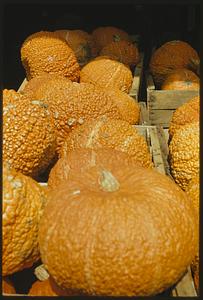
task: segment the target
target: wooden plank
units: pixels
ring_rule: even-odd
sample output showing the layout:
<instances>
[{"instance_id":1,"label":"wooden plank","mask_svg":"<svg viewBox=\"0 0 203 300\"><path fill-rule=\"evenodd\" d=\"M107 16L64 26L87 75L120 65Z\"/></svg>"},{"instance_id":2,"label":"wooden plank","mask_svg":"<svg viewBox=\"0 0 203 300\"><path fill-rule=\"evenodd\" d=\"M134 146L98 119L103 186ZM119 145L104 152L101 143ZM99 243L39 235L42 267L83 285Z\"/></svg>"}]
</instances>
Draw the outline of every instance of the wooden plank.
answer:
<instances>
[{"instance_id":1,"label":"wooden plank","mask_svg":"<svg viewBox=\"0 0 203 300\"><path fill-rule=\"evenodd\" d=\"M165 128L168 128L173 114L174 110L151 110L148 108L149 117L149 121L151 125L159 125Z\"/></svg>"},{"instance_id":2,"label":"wooden plank","mask_svg":"<svg viewBox=\"0 0 203 300\"><path fill-rule=\"evenodd\" d=\"M27 83L28 82L26 78L25 78L17 91L20 92L22 91Z\"/></svg>"},{"instance_id":3,"label":"wooden plank","mask_svg":"<svg viewBox=\"0 0 203 300\"><path fill-rule=\"evenodd\" d=\"M139 121L140 125L150 125L149 116L148 109L147 111L146 103L142 101L139 101L138 103L140 107L140 119Z\"/></svg>"},{"instance_id":4,"label":"wooden plank","mask_svg":"<svg viewBox=\"0 0 203 300\"><path fill-rule=\"evenodd\" d=\"M191 268L189 267L188 267L186 272L182 278L181 278L175 286L175 287L172 291L172 296L177 297L189 297L187 296L194 297L192 296L197 297L197 293L195 288L194 283L191 272Z\"/></svg>"},{"instance_id":5,"label":"wooden plank","mask_svg":"<svg viewBox=\"0 0 203 300\"><path fill-rule=\"evenodd\" d=\"M142 82L143 73L143 69L144 55L142 52L140 55L140 61L135 68L133 76L133 80L131 88L129 92L129 95L134 98L138 100L139 100L139 95Z\"/></svg>"}]
</instances>

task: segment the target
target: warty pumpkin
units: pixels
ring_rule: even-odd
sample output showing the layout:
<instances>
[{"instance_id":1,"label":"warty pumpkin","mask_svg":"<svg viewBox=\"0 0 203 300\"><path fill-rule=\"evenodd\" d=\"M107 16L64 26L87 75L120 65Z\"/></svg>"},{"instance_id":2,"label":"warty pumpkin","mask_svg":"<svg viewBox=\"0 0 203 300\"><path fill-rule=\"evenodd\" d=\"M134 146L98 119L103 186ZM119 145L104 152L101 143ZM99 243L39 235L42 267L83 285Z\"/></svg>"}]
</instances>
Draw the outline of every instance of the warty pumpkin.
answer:
<instances>
[{"instance_id":1,"label":"warty pumpkin","mask_svg":"<svg viewBox=\"0 0 203 300\"><path fill-rule=\"evenodd\" d=\"M103 116L95 120L91 120L87 122L79 127L74 129L68 136L64 142L60 152L60 156L66 155L70 150L81 148L88 148L92 149L109 148L124 152L133 157L135 161L143 166L147 167L151 167L153 166L151 154L150 153L146 142L143 136L138 133L137 129L132 127L128 122L121 120L116 120L107 118Z\"/></svg>"},{"instance_id":2,"label":"warty pumpkin","mask_svg":"<svg viewBox=\"0 0 203 300\"><path fill-rule=\"evenodd\" d=\"M200 185L199 178L200 174L198 174L192 178L188 185L186 189L186 192L190 198L196 211L198 223L199 226L199 219L200 212L199 207L200 209L199 201L200 197ZM194 279L195 288L196 288L198 295L199 293L199 250L198 250L194 259L192 262L191 267L192 272Z\"/></svg>"},{"instance_id":3,"label":"warty pumpkin","mask_svg":"<svg viewBox=\"0 0 203 300\"><path fill-rule=\"evenodd\" d=\"M130 37L127 32L121 29L114 26L102 26L94 29L92 33L93 38L95 41L98 51L99 51L108 44L116 40L123 40L130 41Z\"/></svg>"},{"instance_id":4,"label":"warty pumpkin","mask_svg":"<svg viewBox=\"0 0 203 300\"><path fill-rule=\"evenodd\" d=\"M111 88L117 88L124 92L128 93L131 87L133 79L132 73L130 69L128 67L121 63L115 60L109 58L103 57L102 58L93 60L88 63L81 69L80 76L80 82L87 82L99 85L102 87Z\"/></svg>"},{"instance_id":5,"label":"warty pumpkin","mask_svg":"<svg viewBox=\"0 0 203 300\"><path fill-rule=\"evenodd\" d=\"M197 96L188 101L176 109L173 114L171 120L169 124L169 136L171 140L171 138L176 130L187 124L199 121L200 113L200 100L199 96Z\"/></svg>"},{"instance_id":6,"label":"warty pumpkin","mask_svg":"<svg viewBox=\"0 0 203 300\"><path fill-rule=\"evenodd\" d=\"M4 107L8 105L9 104L13 104L17 102L15 101L20 101L18 100L23 99L22 95L14 90L15 89L3 89L3 105Z\"/></svg>"},{"instance_id":7,"label":"warty pumpkin","mask_svg":"<svg viewBox=\"0 0 203 300\"><path fill-rule=\"evenodd\" d=\"M41 75L45 73L57 74L62 75L73 81L78 81L80 73L80 68L75 55L73 51L63 39L59 37L56 33L47 31L42 31L29 35L23 43L21 47L21 60L24 68L26 72L26 77L29 81L33 77Z\"/></svg>"},{"instance_id":8,"label":"warty pumpkin","mask_svg":"<svg viewBox=\"0 0 203 300\"><path fill-rule=\"evenodd\" d=\"M175 41L170 41L165 43L160 47L154 51L150 60L149 68L154 80L156 87L158 90L169 75L174 69L187 68L191 68L190 63L191 59L198 59L199 57L195 49L193 48L186 42L178 40L173 40Z\"/></svg>"},{"instance_id":9,"label":"warty pumpkin","mask_svg":"<svg viewBox=\"0 0 203 300\"><path fill-rule=\"evenodd\" d=\"M7 277L3 277L2 280L2 293L5 294L16 294L16 291L14 286L10 279Z\"/></svg>"},{"instance_id":10,"label":"warty pumpkin","mask_svg":"<svg viewBox=\"0 0 203 300\"><path fill-rule=\"evenodd\" d=\"M78 62L81 66L87 63L91 58L95 56L95 49L93 40L91 36L87 32L80 30L68 30L65 29L61 30L56 30L55 33L56 33L67 42L70 47L74 52Z\"/></svg>"},{"instance_id":11,"label":"warty pumpkin","mask_svg":"<svg viewBox=\"0 0 203 300\"><path fill-rule=\"evenodd\" d=\"M46 104L41 100L31 100L25 96L21 96L20 101L5 103L3 110L3 160L8 162L10 166L26 175L29 175L33 177L37 177L41 173L45 171L54 158L56 153L56 135L53 120L49 112Z\"/></svg>"},{"instance_id":12,"label":"warty pumpkin","mask_svg":"<svg viewBox=\"0 0 203 300\"><path fill-rule=\"evenodd\" d=\"M7 164L3 164L3 190L2 223L2 272L3 276L9 275L29 267L33 265L40 257L38 241L38 226L46 201L46 194L44 189L35 181L31 178L13 170L15 169L10 169Z\"/></svg>"},{"instance_id":13,"label":"warty pumpkin","mask_svg":"<svg viewBox=\"0 0 203 300\"><path fill-rule=\"evenodd\" d=\"M77 290L87 295L112 296L146 296L158 294L171 286L179 280L192 260L196 249L197 237L196 226L196 216L193 207L184 192L168 177L156 171L138 166L134 168L127 166L122 166L118 163L113 171L95 166L85 172L85 178L76 172L72 178L53 191L49 193L49 199L40 223L39 238L41 258L49 273L60 287Z\"/></svg>"},{"instance_id":14,"label":"warty pumpkin","mask_svg":"<svg viewBox=\"0 0 203 300\"><path fill-rule=\"evenodd\" d=\"M199 90L200 88L200 80L198 76L193 72L190 70L183 68L181 69L177 69L173 71L167 76L165 81L163 83L161 89L164 90Z\"/></svg>"},{"instance_id":15,"label":"warty pumpkin","mask_svg":"<svg viewBox=\"0 0 203 300\"><path fill-rule=\"evenodd\" d=\"M195 123L190 123L183 126L174 133L170 142L169 147L169 162L171 170L172 175L177 184L184 190L185 190L190 181L195 175L199 173L199 154L200 156L199 147L199 122L193 122Z\"/></svg>"},{"instance_id":16,"label":"warty pumpkin","mask_svg":"<svg viewBox=\"0 0 203 300\"><path fill-rule=\"evenodd\" d=\"M136 66L138 63L140 58L138 49L136 45L129 41L123 40L117 40L119 41L114 41L108 44L105 47L104 46L100 52L100 55L104 55L110 56L112 55L117 57L119 62L124 63L122 64L128 65L132 68Z\"/></svg>"},{"instance_id":17,"label":"warty pumpkin","mask_svg":"<svg viewBox=\"0 0 203 300\"><path fill-rule=\"evenodd\" d=\"M118 163L122 166L126 165L133 168L139 163L126 153L109 148L94 149L84 148L75 149L66 153L63 157L59 158L49 174L48 184L48 188L51 189L57 188L62 181L67 181L71 178L71 174L76 172L81 174L81 176L85 176L85 171L95 166L99 166L105 169L113 170L117 167Z\"/></svg>"}]
</instances>

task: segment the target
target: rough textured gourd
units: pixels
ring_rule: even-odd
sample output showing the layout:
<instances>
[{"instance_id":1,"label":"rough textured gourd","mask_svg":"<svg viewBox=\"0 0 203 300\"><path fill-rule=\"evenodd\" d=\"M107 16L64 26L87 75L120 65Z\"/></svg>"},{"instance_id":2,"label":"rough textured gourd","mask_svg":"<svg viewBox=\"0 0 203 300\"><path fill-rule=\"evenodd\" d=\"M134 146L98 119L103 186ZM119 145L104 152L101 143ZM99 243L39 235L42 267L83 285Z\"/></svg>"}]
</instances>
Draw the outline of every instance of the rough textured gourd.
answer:
<instances>
[{"instance_id":1,"label":"rough textured gourd","mask_svg":"<svg viewBox=\"0 0 203 300\"><path fill-rule=\"evenodd\" d=\"M85 172L85 178L76 172L73 178L63 184L49 194L49 199L40 223L39 240L42 260L50 274L60 287L74 289L89 295L110 296L144 296L155 295L170 287L180 279L193 259L197 244L196 219L195 211L186 194L168 177L156 171L140 167L132 168L128 166L121 166L119 162L113 172L96 166Z\"/></svg>"},{"instance_id":2,"label":"rough textured gourd","mask_svg":"<svg viewBox=\"0 0 203 300\"><path fill-rule=\"evenodd\" d=\"M163 83L161 89L164 90L199 90L200 88L200 80L198 76L193 72L190 70L183 68L184 69L179 69L175 70L168 75L166 79Z\"/></svg>"},{"instance_id":3,"label":"rough textured gourd","mask_svg":"<svg viewBox=\"0 0 203 300\"><path fill-rule=\"evenodd\" d=\"M92 149L109 148L124 152L133 157L135 161L143 166L148 167L153 167L152 158L150 153L146 142L143 136L138 133L137 129L132 127L128 122L121 120L116 120L102 117L95 120L91 120L87 122L79 127L74 129L65 140L60 152L61 156L65 155L71 150L81 148L88 148Z\"/></svg>"},{"instance_id":4,"label":"rough textured gourd","mask_svg":"<svg viewBox=\"0 0 203 300\"><path fill-rule=\"evenodd\" d=\"M8 105L9 104L13 104L22 99L23 99L22 95L14 90L15 89L3 89L3 105L4 107Z\"/></svg>"},{"instance_id":5,"label":"rough textured gourd","mask_svg":"<svg viewBox=\"0 0 203 300\"><path fill-rule=\"evenodd\" d=\"M186 124L195 122L199 121L200 113L200 100L199 96L197 96L188 101L176 109L172 116L169 126L169 134L170 138L171 138L176 130L180 128Z\"/></svg>"},{"instance_id":6,"label":"rough textured gourd","mask_svg":"<svg viewBox=\"0 0 203 300\"><path fill-rule=\"evenodd\" d=\"M169 162L171 170L172 175L179 186L184 190L185 190L190 181L195 175L199 173L199 163L200 165L199 156L200 155L199 148L199 121L194 123L190 123L185 125L174 133L169 145Z\"/></svg>"},{"instance_id":7,"label":"rough textured gourd","mask_svg":"<svg viewBox=\"0 0 203 300\"><path fill-rule=\"evenodd\" d=\"M131 87L133 79L132 73L130 69L128 67L121 63L115 60L103 57L104 58L92 60L81 69L80 78L80 82L87 82L99 85L102 87L117 88L124 92L128 93Z\"/></svg>"},{"instance_id":8,"label":"rough textured gourd","mask_svg":"<svg viewBox=\"0 0 203 300\"><path fill-rule=\"evenodd\" d=\"M112 26L102 26L94 29L92 33L93 38L99 51L108 44L116 40L123 40L130 41L130 37L127 32L119 28Z\"/></svg>"},{"instance_id":9,"label":"rough textured gourd","mask_svg":"<svg viewBox=\"0 0 203 300\"><path fill-rule=\"evenodd\" d=\"M199 178L200 174L198 174L193 178L192 178L186 189L186 192L192 201L193 205L195 208L197 216L198 223L198 227L199 227L199 223L200 207L199 203L200 195L200 185ZM196 254L195 258L192 263L191 266L192 273L194 278L195 287L197 291L198 295L199 293L199 249L198 252Z\"/></svg>"},{"instance_id":10,"label":"rough textured gourd","mask_svg":"<svg viewBox=\"0 0 203 300\"><path fill-rule=\"evenodd\" d=\"M45 190L36 182L31 178L20 173L12 169L9 169L8 165L4 164L3 167L3 190L2 223L2 272L3 276L9 275L29 267L33 265L40 257L38 241L38 229L39 223L46 201L46 197Z\"/></svg>"},{"instance_id":11,"label":"rough textured gourd","mask_svg":"<svg viewBox=\"0 0 203 300\"><path fill-rule=\"evenodd\" d=\"M105 149L106 148L99 149L79 148L81 149L76 149L72 151L67 152L66 155L58 159L58 160L52 169L49 175L48 184L48 188L54 189L58 187L62 181L68 181L71 176L73 172L81 173L81 176L85 176L85 171L95 166L100 166L111 171L120 163L122 166L125 165L131 166L133 169L137 165L136 158L135 160L130 156L126 153L109 148Z\"/></svg>"},{"instance_id":12,"label":"rough textured gourd","mask_svg":"<svg viewBox=\"0 0 203 300\"><path fill-rule=\"evenodd\" d=\"M117 57L119 62L124 63L122 64L128 65L132 68L136 66L138 63L140 58L138 49L136 45L129 41L123 40L117 40L119 41L114 41L108 44L104 47L102 49L100 52L100 55L104 55L110 56L112 55Z\"/></svg>"},{"instance_id":13,"label":"rough textured gourd","mask_svg":"<svg viewBox=\"0 0 203 300\"><path fill-rule=\"evenodd\" d=\"M73 51L63 39L59 37L56 33L47 31L41 31L30 35L26 39L23 43L21 47L21 60L26 72L26 76L28 80L34 77L47 73L63 75L73 81L78 81L80 73L80 68L75 55Z\"/></svg>"},{"instance_id":14,"label":"rough textured gourd","mask_svg":"<svg viewBox=\"0 0 203 300\"><path fill-rule=\"evenodd\" d=\"M56 33L62 38L66 40L66 41L70 47L74 52L79 64L82 65L86 64L91 58L95 56L95 49L94 42L91 36L87 32L80 30L67 30L63 29L65 30L56 30L55 33Z\"/></svg>"},{"instance_id":15,"label":"rough textured gourd","mask_svg":"<svg viewBox=\"0 0 203 300\"><path fill-rule=\"evenodd\" d=\"M190 63L192 59L198 59L199 57L195 49L194 49L186 42L178 40L173 40L175 41L170 41L165 43L160 47L154 51L151 58L149 67L155 83L156 87L160 88L164 81L171 72L175 69L186 68L190 69L191 67Z\"/></svg>"},{"instance_id":16,"label":"rough textured gourd","mask_svg":"<svg viewBox=\"0 0 203 300\"><path fill-rule=\"evenodd\" d=\"M12 167L26 175L29 175L33 177L37 177L41 173L45 171L55 157L56 151L56 135L52 117L51 117L46 104L41 100L36 100L38 99L31 100L25 96L21 96L20 101L12 102L6 102L3 108L3 160L8 162Z\"/></svg>"}]
</instances>

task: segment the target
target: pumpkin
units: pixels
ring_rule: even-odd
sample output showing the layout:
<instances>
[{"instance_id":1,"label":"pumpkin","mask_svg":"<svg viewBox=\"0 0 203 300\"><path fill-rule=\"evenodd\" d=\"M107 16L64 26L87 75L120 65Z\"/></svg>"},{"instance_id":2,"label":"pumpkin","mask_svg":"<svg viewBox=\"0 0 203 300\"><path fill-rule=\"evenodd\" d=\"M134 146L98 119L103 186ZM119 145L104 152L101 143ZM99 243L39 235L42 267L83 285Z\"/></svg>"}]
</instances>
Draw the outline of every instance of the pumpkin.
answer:
<instances>
[{"instance_id":1,"label":"pumpkin","mask_svg":"<svg viewBox=\"0 0 203 300\"><path fill-rule=\"evenodd\" d=\"M176 130L180 128L186 124L199 121L200 111L200 99L198 95L197 97L195 97L183 104L175 110L172 116L171 120L169 124L169 137L171 138Z\"/></svg>"},{"instance_id":2,"label":"pumpkin","mask_svg":"<svg viewBox=\"0 0 203 300\"><path fill-rule=\"evenodd\" d=\"M97 47L98 51L99 51L108 44L116 40L123 40L130 41L130 37L127 32L119 28L112 26L103 26L99 27L98 27L93 30L92 35Z\"/></svg>"},{"instance_id":3,"label":"pumpkin","mask_svg":"<svg viewBox=\"0 0 203 300\"><path fill-rule=\"evenodd\" d=\"M176 69L185 68L191 68L190 63L191 59L199 59L198 55L195 49L194 49L187 43L183 41L177 40L173 40L175 41L170 41L165 43L160 47L154 51L150 60L149 68L156 86L159 89L163 83L172 71Z\"/></svg>"},{"instance_id":4,"label":"pumpkin","mask_svg":"<svg viewBox=\"0 0 203 300\"><path fill-rule=\"evenodd\" d=\"M12 167L26 175L36 177L41 173L45 171L55 157L56 151L56 135L52 117L50 115L46 104L41 100L31 100L25 96L21 96L20 101L5 103L3 110L3 160L8 162Z\"/></svg>"},{"instance_id":5,"label":"pumpkin","mask_svg":"<svg viewBox=\"0 0 203 300\"><path fill-rule=\"evenodd\" d=\"M102 49L100 52L100 55L111 55L116 56L118 57L118 61L126 65L128 65L132 68L136 66L138 64L139 60L139 52L137 46L131 42L124 40L117 40L119 41L114 41L108 44L104 47Z\"/></svg>"},{"instance_id":6,"label":"pumpkin","mask_svg":"<svg viewBox=\"0 0 203 300\"><path fill-rule=\"evenodd\" d=\"M79 64L83 65L89 61L90 59L96 55L96 49L94 45L94 42L91 36L87 32L80 30L56 30L55 33L57 33L61 38L65 39L68 44L70 47L74 52Z\"/></svg>"},{"instance_id":7,"label":"pumpkin","mask_svg":"<svg viewBox=\"0 0 203 300\"><path fill-rule=\"evenodd\" d=\"M132 73L130 69L123 64L115 60L108 58L103 57L103 58L93 60L88 63L81 69L80 78L80 82L87 82L99 85L102 87L108 88L117 88L124 92L128 93L131 87L133 79Z\"/></svg>"},{"instance_id":8,"label":"pumpkin","mask_svg":"<svg viewBox=\"0 0 203 300\"><path fill-rule=\"evenodd\" d=\"M186 194L168 177L154 170L138 166L134 168L122 165L118 162L114 169L110 171L99 166L93 167L85 172L85 178L76 172L70 179L51 192L40 223L39 238L41 258L49 273L60 287L77 290L85 294L103 296L143 296L156 295L171 286L179 280L194 257L197 242L196 221L195 211Z\"/></svg>"},{"instance_id":9,"label":"pumpkin","mask_svg":"<svg viewBox=\"0 0 203 300\"><path fill-rule=\"evenodd\" d=\"M91 119L94 119L100 116L105 115L111 118L118 119L122 119L121 113L114 99L112 99L109 95L105 93L105 90L98 86L88 83L74 83L70 84L69 82L65 83L64 81L57 81L53 82L51 87L47 82L47 87L44 85L39 88L35 93L35 97L42 99L48 106L55 121L55 126L57 130L57 141L58 149L60 149L62 143L65 138L73 128L82 124L86 122Z\"/></svg>"},{"instance_id":10,"label":"pumpkin","mask_svg":"<svg viewBox=\"0 0 203 300\"><path fill-rule=\"evenodd\" d=\"M199 147L199 122L193 122L195 123L190 123L183 126L173 134L172 138L169 145L169 162L171 170L172 175L177 184L184 190L185 190L190 181L199 171L199 154L200 156Z\"/></svg>"},{"instance_id":11,"label":"pumpkin","mask_svg":"<svg viewBox=\"0 0 203 300\"><path fill-rule=\"evenodd\" d=\"M45 73L58 74L64 76L73 81L78 81L80 73L80 68L75 55L73 51L63 39L59 37L56 33L52 32L45 31L42 31L29 35L23 43L21 47L21 60L26 72L26 76L28 80L34 77L41 75Z\"/></svg>"},{"instance_id":12,"label":"pumpkin","mask_svg":"<svg viewBox=\"0 0 203 300\"><path fill-rule=\"evenodd\" d=\"M47 88L56 82L67 83L72 83L72 81L65 77L60 75L56 74L45 73L45 74L37 76L29 80L24 87L23 90L20 91L21 94L25 94L28 96L36 95L36 93L39 89L40 91Z\"/></svg>"},{"instance_id":13,"label":"pumpkin","mask_svg":"<svg viewBox=\"0 0 203 300\"><path fill-rule=\"evenodd\" d=\"M105 117L101 117L96 120L91 120L73 130L66 139L63 144L60 152L60 156L66 155L70 151L74 149L83 148L97 149L104 148L109 148L124 152L133 157L135 161L143 166L148 167L153 167L151 155L144 137L139 134L136 128L133 128L128 122L121 120L109 119Z\"/></svg>"},{"instance_id":14,"label":"pumpkin","mask_svg":"<svg viewBox=\"0 0 203 300\"><path fill-rule=\"evenodd\" d=\"M109 169L110 171L116 167L119 161L122 166L125 165L131 166L132 168L137 165L137 161L130 156L126 153L113 149L107 148L96 149L80 148L81 149L76 149L67 153L63 157L59 158L49 174L48 184L48 188L51 189L57 188L62 181L67 181L71 178L71 174L77 172L85 175L85 171L96 165L99 165L105 169Z\"/></svg>"},{"instance_id":15,"label":"pumpkin","mask_svg":"<svg viewBox=\"0 0 203 300\"><path fill-rule=\"evenodd\" d=\"M23 99L22 95L14 90L15 89L3 89L3 106L6 107L7 105L16 103L16 101L20 101L18 100Z\"/></svg>"},{"instance_id":16,"label":"pumpkin","mask_svg":"<svg viewBox=\"0 0 203 300\"><path fill-rule=\"evenodd\" d=\"M188 185L186 189L186 192L192 201L193 205L195 208L197 216L198 223L199 225L199 203L200 187L199 178L199 174L198 174L193 178L192 178ZM191 268L194 279L194 284L198 294L199 292L199 251L198 251L193 261L192 260Z\"/></svg>"},{"instance_id":17,"label":"pumpkin","mask_svg":"<svg viewBox=\"0 0 203 300\"><path fill-rule=\"evenodd\" d=\"M31 178L9 168L7 164L3 164L3 191L2 224L2 272L3 276L9 275L29 267L33 265L40 257L38 241L38 229L39 223L46 201L46 192L38 183Z\"/></svg>"},{"instance_id":18,"label":"pumpkin","mask_svg":"<svg viewBox=\"0 0 203 300\"><path fill-rule=\"evenodd\" d=\"M199 78L195 73L190 70L184 68L182 69L177 69L170 73L164 82L161 88L163 90L198 90L200 87L200 82Z\"/></svg>"},{"instance_id":19,"label":"pumpkin","mask_svg":"<svg viewBox=\"0 0 203 300\"><path fill-rule=\"evenodd\" d=\"M121 115L123 120L124 120L131 124L137 124L139 123L140 115L140 107L137 101L138 100L136 100L126 93L116 88L106 88L105 91L111 98L115 103L119 109Z\"/></svg>"},{"instance_id":20,"label":"pumpkin","mask_svg":"<svg viewBox=\"0 0 203 300\"><path fill-rule=\"evenodd\" d=\"M7 277L3 277L2 280L2 290L3 294L16 294L16 291L14 286L10 279Z\"/></svg>"}]
</instances>

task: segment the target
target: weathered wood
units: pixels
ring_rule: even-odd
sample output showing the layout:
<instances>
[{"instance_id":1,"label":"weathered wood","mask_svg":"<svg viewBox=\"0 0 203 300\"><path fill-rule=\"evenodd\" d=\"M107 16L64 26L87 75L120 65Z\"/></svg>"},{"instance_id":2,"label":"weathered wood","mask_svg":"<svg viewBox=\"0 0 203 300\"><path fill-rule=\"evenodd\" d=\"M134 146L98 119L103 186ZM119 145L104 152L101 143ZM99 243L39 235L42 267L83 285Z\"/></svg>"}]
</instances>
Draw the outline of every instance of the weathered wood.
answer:
<instances>
[{"instance_id":1,"label":"weathered wood","mask_svg":"<svg viewBox=\"0 0 203 300\"><path fill-rule=\"evenodd\" d=\"M139 124L142 125L150 125L149 120L149 115L146 105L146 103L142 101L139 101L138 103L140 107L140 117Z\"/></svg>"},{"instance_id":2,"label":"weathered wood","mask_svg":"<svg viewBox=\"0 0 203 300\"><path fill-rule=\"evenodd\" d=\"M143 74L143 69L144 55L142 52L140 55L140 61L135 68L133 76L133 80L131 88L129 92L129 95L134 98L138 100L139 100L139 96L141 87Z\"/></svg>"},{"instance_id":3,"label":"weathered wood","mask_svg":"<svg viewBox=\"0 0 203 300\"><path fill-rule=\"evenodd\" d=\"M27 83L28 82L26 78L25 78L20 86L17 91L20 92L22 91Z\"/></svg>"},{"instance_id":4,"label":"weathered wood","mask_svg":"<svg viewBox=\"0 0 203 300\"><path fill-rule=\"evenodd\" d=\"M159 125L165 128L168 128L172 117L173 113L175 110L151 110L148 108L149 117L149 121L151 125Z\"/></svg>"}]
</instances>

